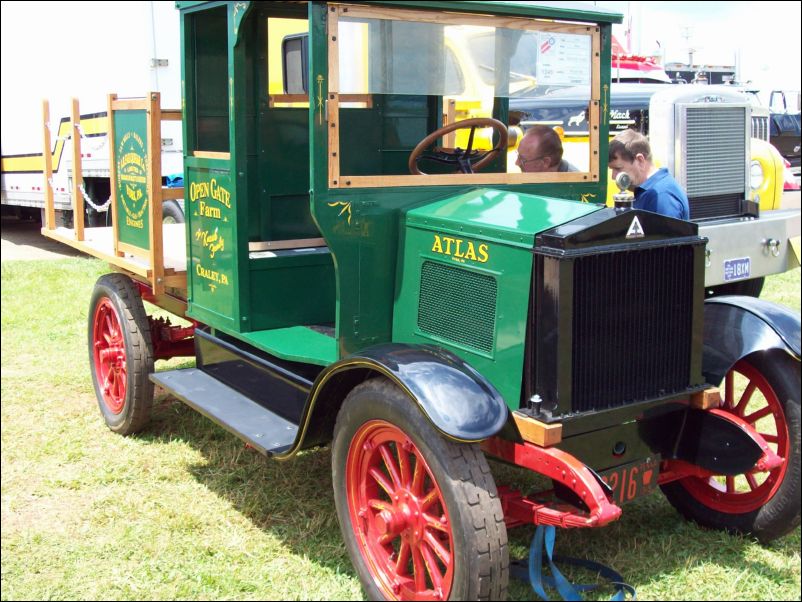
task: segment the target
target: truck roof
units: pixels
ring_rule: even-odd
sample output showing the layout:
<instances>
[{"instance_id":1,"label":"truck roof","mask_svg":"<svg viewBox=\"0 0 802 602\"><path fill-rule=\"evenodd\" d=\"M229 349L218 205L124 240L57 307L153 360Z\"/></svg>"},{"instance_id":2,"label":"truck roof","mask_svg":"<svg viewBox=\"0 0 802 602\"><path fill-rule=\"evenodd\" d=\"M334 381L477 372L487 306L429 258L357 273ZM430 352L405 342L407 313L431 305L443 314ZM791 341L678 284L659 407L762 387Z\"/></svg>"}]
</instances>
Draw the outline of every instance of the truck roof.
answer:
<instances>
[{"instance_id":1,"label":"truck roof","mask_svg":"<svg viewBox=\"0 0 802 602\"><path fill-rule=\"evenodd\" d=\"M356 1L347 3L357 4L393 5L399 8L422 8L475 13L479 12L500 15L586 21L604 23L620 23L624 20L622 14L587 3L563 1L538 2L496 1L465 1L375 0L367 2ZM182 10L194 8L200 5L218 3L191 1L176 1L176 7Z\"/></svg>"}]
</instances>

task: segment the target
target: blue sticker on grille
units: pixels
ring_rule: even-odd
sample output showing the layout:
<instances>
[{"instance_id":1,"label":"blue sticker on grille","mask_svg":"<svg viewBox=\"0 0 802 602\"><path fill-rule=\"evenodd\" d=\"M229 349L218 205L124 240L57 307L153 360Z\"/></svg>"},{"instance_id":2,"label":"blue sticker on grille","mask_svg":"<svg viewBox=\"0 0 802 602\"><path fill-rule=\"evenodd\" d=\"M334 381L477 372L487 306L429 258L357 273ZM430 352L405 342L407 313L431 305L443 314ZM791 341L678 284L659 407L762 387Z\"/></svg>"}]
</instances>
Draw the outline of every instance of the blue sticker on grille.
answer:
<instances>
[{"instance_id":1,"label":"blue sticker on grille","mask_svg":"<svg viewBox=\"0 0 802 602\"><path fill-rule=\"evenodd\" d=\"M724 280L729 281L745 279L749 278L751 273L751 259L747 257L724 261Z\"/></svg>"}]
</instances>

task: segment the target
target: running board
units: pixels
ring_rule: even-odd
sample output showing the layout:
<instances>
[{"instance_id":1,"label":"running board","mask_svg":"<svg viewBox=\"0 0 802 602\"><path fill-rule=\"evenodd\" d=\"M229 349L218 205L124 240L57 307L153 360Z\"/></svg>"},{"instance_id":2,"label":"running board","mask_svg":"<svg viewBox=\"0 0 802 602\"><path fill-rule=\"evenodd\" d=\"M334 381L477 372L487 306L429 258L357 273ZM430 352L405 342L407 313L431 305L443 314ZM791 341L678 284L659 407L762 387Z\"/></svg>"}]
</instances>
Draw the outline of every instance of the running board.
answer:
<instances>
[{"instance_id":1,"label":"running board","mask_svg":"<svg viewBox=\"0 0 802 602\"><path fill-rule=\"evenodd\" d=\"M183 402L268 456L285 453L293 445L298 429L298 425L279 416L211 376L196 368L189 368L154 373L150 375L150 380L165 389Z\"/></svg>"}]
</instances>

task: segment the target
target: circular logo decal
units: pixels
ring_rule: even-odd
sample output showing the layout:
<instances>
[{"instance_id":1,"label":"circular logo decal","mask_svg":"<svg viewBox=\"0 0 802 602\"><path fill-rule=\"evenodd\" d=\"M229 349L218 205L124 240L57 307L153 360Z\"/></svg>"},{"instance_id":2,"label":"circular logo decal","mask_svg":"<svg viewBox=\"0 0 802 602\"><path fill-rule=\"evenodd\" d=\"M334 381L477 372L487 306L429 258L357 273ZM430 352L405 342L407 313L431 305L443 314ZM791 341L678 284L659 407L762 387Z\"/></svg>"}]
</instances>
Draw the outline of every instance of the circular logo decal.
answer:
<instances>
[{"instance_id":1,"label":"circular logo decal","mask_svg":"<svg viewBox=\"0 0 802 602\"><path fill-rule=\"evenodd\" d=\"M123 137L119 145L117 154L118 158L117 168L119 196L125 212L130 220L139 221L143 216L147 208L147 156L145 146L142 139L137 133L129 131Z\"/></svg>"}]
</instances>

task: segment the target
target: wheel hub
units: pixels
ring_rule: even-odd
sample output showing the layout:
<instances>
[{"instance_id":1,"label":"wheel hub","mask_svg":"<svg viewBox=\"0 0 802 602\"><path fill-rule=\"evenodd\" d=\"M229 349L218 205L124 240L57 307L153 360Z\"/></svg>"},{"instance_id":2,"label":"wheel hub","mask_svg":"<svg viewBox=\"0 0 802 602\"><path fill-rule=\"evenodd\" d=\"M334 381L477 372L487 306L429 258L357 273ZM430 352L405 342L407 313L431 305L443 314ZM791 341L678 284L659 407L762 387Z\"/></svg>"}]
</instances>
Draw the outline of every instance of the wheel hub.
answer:
<instances>
[{"instance_id":1,"label":"wheel hub","mask_svg":"<svg viewBox=\"0 0 802 602\"><path fill-rule=\"evenodd\" d=\"M95 373L104 403L109 411L113 414L120 414L123 410L125 405L127 364L122 330L114 307L109 298L104 298L97 305L94 317L92 334L93 338Z\"/></svg>"}]
</instances>

